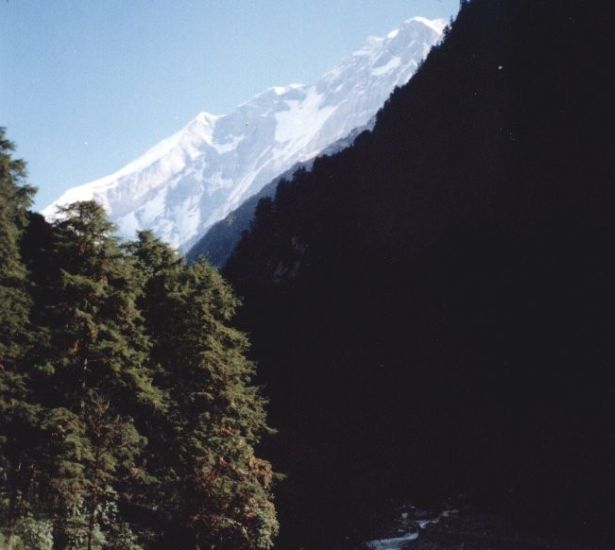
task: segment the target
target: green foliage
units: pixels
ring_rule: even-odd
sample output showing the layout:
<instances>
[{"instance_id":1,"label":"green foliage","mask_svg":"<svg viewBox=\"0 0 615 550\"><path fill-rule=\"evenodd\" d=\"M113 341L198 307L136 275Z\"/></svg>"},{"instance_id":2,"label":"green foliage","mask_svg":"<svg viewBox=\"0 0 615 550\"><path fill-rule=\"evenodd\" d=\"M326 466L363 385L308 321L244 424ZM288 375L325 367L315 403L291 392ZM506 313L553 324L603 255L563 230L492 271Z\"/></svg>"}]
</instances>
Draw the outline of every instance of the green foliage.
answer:
<instances>
[{"instance_id":1,"label":"green foliage","mask_svg":"<svg viewBox=\"0 0 615 550\"><path fill-rule=\"evenodd\" d=\"M47 461L48 487L59 515L55 527L69 545L80 545L83 540L89 549L106 541L107 529L104 518L105 509L121 500L129 498L131 483L141 475L136 461L146 441L136 427L134 418L162 406L162 393L154 386L146 363L148 344L136 305L138 287L132 260L120 249L102 208L93 202L74 203L61 209L59 220L54 224L55 240L51 251L57 271L51 285L54 298L46 308L50 341L42 352L50 368L40 370L41 385L54 390L53 395L45 398L46 411L41 425L45 442L44 455Z\"/></svg>"},{"instance_id":2,"label":"green foliage","mask_svg":"<svg viewBox=\"0 0 615 550\"><path fill-rule=\"evenodd\" d=\"M103 208L92 202L72 204L60 210L61 218L55 225L56 233L55 254L60 268L55 290L60 299L50 310L58 353L56 371L75 371L74 381L78 382L81 402L92 388L104 395L119 394L135 406L134 413L139 405L154 407L162 406L161 395L153 385L145 365L148 347L136 302L139 292L137 275L131 258L121 251L113 234L113 226L107 220Z\"/></svg>"},{"instance_id":3,"label":"green foliage","mask_svg":"<svg viewBox=\"0 0 615 550\"><path fill-rule=\"evenodd\" d=\"M185 363L183 376L186 386L178 388L175 398L187 421L183 421L178 457L179 466L184 473L185 493L189 494L188 507L191 527L197 541L205 540L215 547L222 547L226 541L232 541L235 548L269 548L278 527L270 498L272 475L270 465L254 456L253 447L266 429L264 404L256 389L249 385L254 372L254 365L245 359L247 341L244 335L227 325L234 313L237 303L228 286L214 269L198 261L186 270L187 302L180 324L184 337L178 353L190 359Z\"/></svg>"},{"instance_id":4,"label":"green foliage","mask_svg":"<svg viewBox=\"0 0 615 550\"><path fill-rule=\"evenodd\" d=\"M13 527L11 534L4 535L0 532L0 548L7 550L53 550L53 544L52 522L49 520L38 520L32 517L26 516L18 520Z\"/></svg>"},{"instance_id":5,"label":"green foliage","mask_svg":"<svg viewBox=\"0 0 615 550\"><path fill-rule=\"evenodd\" d=\"M175 252L145 231L136 243L120 244L102 208L94 202L78 202L61 208L53 225L27 211L33 189L23 184L24 163L11 158L12 144L0 134L0 505L0 547L9 549L136 550L155 547L269 549L278 528L271 495L272 473L270 464L256 457L253 449L267 429L263 400L251 382L255 366L246 359L248 340L230 325L238 302L218 273L202 263L188 268Z\"/></svg>"},{"instance_id":6,"label":"green foliage","mask_svg":"<svg viewBox=\"0 0 615 550\"><path fill-rule=\"evenodd\" d=\"M255 367L246 357L248 343L245 336L229 326L239 302L216 270L204 263L186 266L177 259L173 252L146 232L139 235L139 242L132 244L132 252L139 259L146 281L146 291L142 299L142 307L152 342L151 357L157 361L159 383L168 394L169 412L164 418L156 418L150 427L149 440L158 448L173 444L172 451L151 462L153 474L164 488L162 492L168 496L164 508L173 525L183 525L179 535L185 547L216 548L270 548L278 528L271 492L272 476L271 466L254 455L254 447L267 431L263 398L251 383Z\"/></svg>"},{"instance_id":7,"label":"green foliage","mask_svg":"<svg viewBox=\"0 0 615 550\"><path fill-rule=\"evenodd\" d=\"M4 129L0 127L0 413L4 415L13 410L17 400L23 395L23 378L17 367L17 363L24 350L26 331L30 306L26 277L26 270L22 260L19 247L21 237L27 222L27 208L30 204L33 189L23 183L25 175L25 163L12 157L14 145L6 139Z\"/></svg>"},{"instance_id":8,"label":"green foliage","mask_svg":"<svg viewBox=\"0 0 615 550\"><path fill-rule=\"evenodd\" d=\"M0 127L0 365L10 364L19 354L24 332L27 324L29 305L25 268L22 262L19 249L19 242L27 221L27 209L34 191L30 186L24 184L25 172L25 165L23 161L12 157L14 145L6 139L4 129Z\"/></svg>"},{"instance_id":9,"label":"green foliage","mask_svg":"<svg viewBox=\"0 0 615 550\"><path fill-rule=\"evenodd\" d=\"M11 524L27 508L24 498L25 489L30 483L32 472L29 456L30 437L36 416L36 409L29 401L29 380L23 361L33 339L29 320L31 305L30 287L20 250L20 243L27 224L27 211L34 190L24 183L25 173L25 163L12 157L13 144L5 138L4 130L0 127L0 479L4 480L0 488L0 512Z\"/></svg>"}]
</instances>

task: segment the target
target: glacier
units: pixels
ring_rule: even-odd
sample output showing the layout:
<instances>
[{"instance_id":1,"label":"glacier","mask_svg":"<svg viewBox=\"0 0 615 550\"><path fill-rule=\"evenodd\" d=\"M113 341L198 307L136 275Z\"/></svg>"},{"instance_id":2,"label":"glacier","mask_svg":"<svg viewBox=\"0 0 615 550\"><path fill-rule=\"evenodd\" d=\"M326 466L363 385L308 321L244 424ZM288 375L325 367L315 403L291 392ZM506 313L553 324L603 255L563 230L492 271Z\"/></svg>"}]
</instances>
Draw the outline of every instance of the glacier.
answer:
<instances>
[{"instance_id":1,"label":"glacier","mask_svg":"<svg viewBox=\"0 0 615 550\"><path fill-rule=\"evenodd\" d=\"M103 206L123 238L133 238L137 230L148 229L175 248L186 251L214 224L262 189L265 185L296 164L312 159L332 144L347 136L356 128L366 127L394 89L410 79L430 50L443 36L445 21L413 17L384 37L369 37L365 44L324 75L313 85L295 84L271 87L224 116L201 112L183 128L113 174L69 189L41 212L48 219L54 219L58 206L81 200L95 200Z\"/></svg>"}]
</instances>

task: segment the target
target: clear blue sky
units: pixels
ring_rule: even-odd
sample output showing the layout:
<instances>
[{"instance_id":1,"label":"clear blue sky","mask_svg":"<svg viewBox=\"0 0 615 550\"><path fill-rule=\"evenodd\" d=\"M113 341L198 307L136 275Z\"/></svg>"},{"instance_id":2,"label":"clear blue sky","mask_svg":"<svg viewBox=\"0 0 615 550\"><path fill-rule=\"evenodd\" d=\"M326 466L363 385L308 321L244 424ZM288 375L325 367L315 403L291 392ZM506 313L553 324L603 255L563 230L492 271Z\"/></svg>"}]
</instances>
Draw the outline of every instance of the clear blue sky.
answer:
<instances>
[{"instance_id":1,"label":"clear blue sky","mask_svg":"<svg viewBox=\"0 0 615 550\"><path fill-rule=\"evenodd\" d=\"M39 188L35 207L41 208L59 196L65 189L113 172L183 126L201 110L221 115L268 87L296 82L311 83L371 35L382 36L411 16L450 18L458 10L458 0L0 0L0 126L6 126L8 137L17 143L17 154L28 162L30 182Z\"/></svg>"}]
</instances>

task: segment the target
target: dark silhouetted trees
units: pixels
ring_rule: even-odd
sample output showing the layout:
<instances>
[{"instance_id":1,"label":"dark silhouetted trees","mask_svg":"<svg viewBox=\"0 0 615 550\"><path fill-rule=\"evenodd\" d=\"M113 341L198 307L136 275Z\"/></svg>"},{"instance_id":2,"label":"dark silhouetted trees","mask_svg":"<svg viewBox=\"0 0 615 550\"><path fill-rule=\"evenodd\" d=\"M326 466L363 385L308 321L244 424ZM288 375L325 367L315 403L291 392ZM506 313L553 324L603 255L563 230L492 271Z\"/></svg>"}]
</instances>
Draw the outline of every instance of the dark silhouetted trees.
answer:
<instances>
[{"instance_id":1,"label":"dark silhouetted trees","mask_svg":"<svg viewBox=\"0 0 615 550\"><path fill-rule=\"evenodd\" d=\"M379 115L373 132L361 135L352 147L332 157L317 160L312 169L279 186L274 200L261 200L250 232L243 238L224 271L244 301L240 326L251 335L262 381L271 400L271 420L280 433L266 451L289 479L280 489L282 540L320 547L337 533L348 532L381 501L393 497L437 499L463 493L475 501L504 508L541 528L581 529L606 536L613 512L615 437L612 314L615 304L613 148L613 88L609 72L614 24L607 2L476 0L465 4L442 45L435 48L409 84L395 91Z\"/></svg>"}]
</instances>

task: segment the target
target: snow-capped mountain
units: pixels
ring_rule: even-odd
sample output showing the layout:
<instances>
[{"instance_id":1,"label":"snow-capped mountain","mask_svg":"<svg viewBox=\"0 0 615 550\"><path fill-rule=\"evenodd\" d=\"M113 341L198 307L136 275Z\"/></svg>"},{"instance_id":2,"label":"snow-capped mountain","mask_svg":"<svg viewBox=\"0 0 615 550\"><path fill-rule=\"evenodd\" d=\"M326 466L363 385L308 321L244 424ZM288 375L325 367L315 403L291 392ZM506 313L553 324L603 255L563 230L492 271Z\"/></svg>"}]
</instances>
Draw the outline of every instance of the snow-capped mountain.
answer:
<instances>
[{"instance_id":1,"label":"snow-capped mountain","mask_svg":"<svg viewBox=\"0 0 615 550\"><path fill-rule=\"evenodd\" d=\"M56 206L80 200L95 200L103 205L123 236L130 238L140 229L150 229L171 245L186 250L214 224L273 179L297 163L313 158L328 146L369 122L396 86L406 84L432 46L442 37L444 21L415 17L404 22L401 27L382 38L370 37L364 45L323 76L313 85L294 84L283 87L272 87L225 115L200 114L174 135L155 146L142 156L111 175L70 189L41 212L48 218L53 217Z\"/></svg>"}]
</instances>

